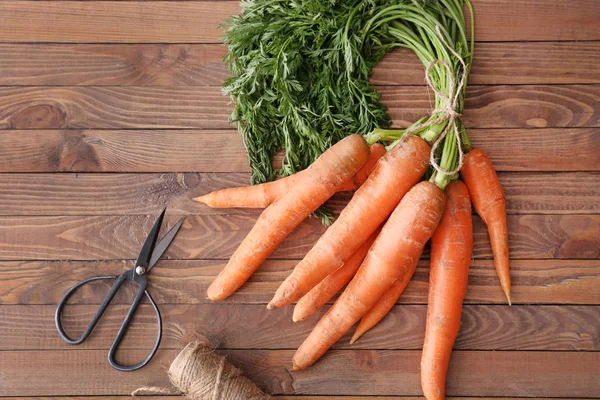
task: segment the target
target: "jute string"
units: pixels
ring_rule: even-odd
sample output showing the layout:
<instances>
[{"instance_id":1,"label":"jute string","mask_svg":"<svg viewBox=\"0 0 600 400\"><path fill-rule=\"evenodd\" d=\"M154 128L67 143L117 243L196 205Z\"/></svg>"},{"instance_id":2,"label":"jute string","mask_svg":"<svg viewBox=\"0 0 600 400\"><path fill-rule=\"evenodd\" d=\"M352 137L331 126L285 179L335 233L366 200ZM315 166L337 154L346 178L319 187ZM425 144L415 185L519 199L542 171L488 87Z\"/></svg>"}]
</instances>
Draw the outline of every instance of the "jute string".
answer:
<instances>
[{"instance_id":1,"label":"jute string","mask_svg":"<svg viewBox=\"0 0 600 400\"><path fill-rule=\"evenodd\" d=\"M167 373L174 388L148 387L141 387L133 392L131 396L150 395L184 395L194 400L265 400L273 398L263 392L251 381L242 375L241 371L232 365L223 357L217 354L209 347L199 342L192 342L187 345L175 359L169 368Z\"/></svg>"},{"instance_id":2,"label":"jute string","mask_svg":"<svg viewBox=\"0 0 600 400\"><path fill-rule=\"evenodd\" d=\"M464 60L447 42L441 32L439 25L436 28L436 32L442 42L446 47L459 61L462 67L462 72L460 76L460 80L457 87L451 66L446 62L442 60L436 60L432 61L426 65L425 74L426 83L443 102L443 106L436 108L432 111L432 115L437 115L437 117L418 124L413 125L406 130L404 138L424 128L429 127L447 121L447 125L432 145L430 156L430 163L437 172L443 175L455 175L462 167L464 154L462 150L462 146L460 134L456 120L460 120L461 114L456 111L461 93L466 83L467 70L467 66ZM458 163L456 168L450 171L443 169L438 163L435 158L435 152L438 146L451 131L455 136L458 148ZM448 71L449 81L449 93L447 97L441 90L437 89L431 80L430 75L430 70L435 65L440 65Z\"/></svg>"}]
</instances>

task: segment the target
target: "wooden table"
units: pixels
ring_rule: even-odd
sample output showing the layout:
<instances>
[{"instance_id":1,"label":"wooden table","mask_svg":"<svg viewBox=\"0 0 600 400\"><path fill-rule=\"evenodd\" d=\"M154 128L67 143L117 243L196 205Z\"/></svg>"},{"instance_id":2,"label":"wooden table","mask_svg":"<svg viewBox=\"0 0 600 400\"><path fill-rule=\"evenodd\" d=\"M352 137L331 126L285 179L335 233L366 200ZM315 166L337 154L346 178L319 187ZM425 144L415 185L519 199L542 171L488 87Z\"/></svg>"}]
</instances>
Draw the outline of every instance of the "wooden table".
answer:
<instances>
[{"instance_id":1,"label":"wooden table","mask_svg":"<svg viewBox=\"0 0 600 400\"><path fill-rule=\"evenodd\" d=\"M292 324L290 308L269 313L264 307L277 286L324 230L316 220L302 224L242 290L226 302L211 305L205 298L206 287L256 220L259 212L243 210L211 210L190 200L213 189L247 184L249 172L242 143L228 122L230 108L219 87L228 73L220 61L226 50L219 42L219 23L240 10L234 1L1 1L0 8L0 396L126 396L140 385L167 385L165 368L186 340L201 335L218 342L223 352L266 390L300 399L345 398L349 396L420 396L419 361L423 337L428 273L427 260L422 261L412 283L389 317L351 348L346 337L320 362L306 372L291 372L290 358L317 319ZM596 0L475 0L477 50L463 117L475 145L488 151L497 168L508 198L514 306L506 306L492 265L488 238L480 218L474 218L475 246L461 333L455 345L448 386L448 395L460 397L525 397L600 398L600 3ZM184 214L187 220L169 251L150 277L150 288L163 313L165 331L160 352L148 367L134 373L120 373L107 366L106 353L127 306L128 296L118 297L90 340L76 349L61 342L54 328L53 317L56 303L69 286L88 276L121 272L129 268L158 211L169 204L168 225ZM385 58L372 76L398 128L427 113L430 99L423 84L423 69L414 55L399 50ZM145 305L123 347L121 361L139 361L150 347L155 333L151 308ZM69 332L81 332L107 287L100 285L86 289L66 312ZM340 196L332 205L339 210L345 199Z\"/></svg>"}]
</instances>

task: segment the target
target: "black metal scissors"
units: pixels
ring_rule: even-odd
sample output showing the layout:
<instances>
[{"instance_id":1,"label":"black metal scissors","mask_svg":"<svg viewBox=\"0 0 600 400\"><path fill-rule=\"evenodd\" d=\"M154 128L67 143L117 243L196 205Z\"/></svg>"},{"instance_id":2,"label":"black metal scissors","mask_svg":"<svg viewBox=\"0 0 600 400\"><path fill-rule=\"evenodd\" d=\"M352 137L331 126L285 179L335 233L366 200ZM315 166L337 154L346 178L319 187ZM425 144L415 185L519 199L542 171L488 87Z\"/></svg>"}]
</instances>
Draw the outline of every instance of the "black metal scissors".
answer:
<instances>
[{"instance_id":1,"label":"black metal scissors","mask_svg":"<svg viewBox=\"0 0 600 400\"><path fill-rule=\"evenodd\" d=\"M157 243L158 234L165 214L165 208L157 219L143 245L134 268L127 271L120 275L99 276L86 279L78 283L68 290L58 305L55 315L55 323L60 336L66 342L73 345L79 345L86 340L118 291L126 281L133 281L138 284L139 288L113 343L109 349L108 360L112 367L121 371L132 371L142 368L151 360L157 351L160 344L162 332L162 321L158 307L147 290L147 274L160 258L174 238L182 224L184 218L180 219L166 235ZM148 298L156 314L158 322L158 332L155 344L149 355L140 363L130 366L125 366L116 362L115 354L144 295ZM71 295L82 286L90 282L109 279L117 279L104 299L96 313L80 338L72 339L65 333L61 321L61 312Z\"/></svg>"}]
</instances>

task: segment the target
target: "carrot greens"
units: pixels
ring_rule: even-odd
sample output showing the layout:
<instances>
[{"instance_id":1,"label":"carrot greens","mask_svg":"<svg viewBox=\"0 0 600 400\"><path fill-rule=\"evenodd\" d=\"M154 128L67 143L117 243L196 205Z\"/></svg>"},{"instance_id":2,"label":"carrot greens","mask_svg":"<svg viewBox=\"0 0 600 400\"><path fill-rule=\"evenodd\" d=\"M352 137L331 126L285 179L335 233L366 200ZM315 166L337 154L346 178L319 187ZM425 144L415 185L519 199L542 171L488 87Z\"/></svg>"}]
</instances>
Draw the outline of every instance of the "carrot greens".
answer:
<instances>
[{"instance_id":1,"label":"carrot greens","mask_svg":"<svg viewBox=\"0 0 600 400\"><path fill-rule=\"evenodd\" d=\"M241 133L248 152L252 172L251 183L260 183L274 179L277 173L271 162L273 154L282 149L285 153L281 174L287 176L306 168L332 144L353 133L366 135L369 142L399 139L405 131L384 131L376 129L389 127L390 119L376 89L368 81L373 68L386 53L397 47L407 47L413 50L428 68L432 88L436 89L434 113L422 121L414 132L430 143L434 142L452 121L444 110L453 106L457 114L462 110L465 85L458 87L462 77L466 83L468 68L463 68L460 58L469 67L473 48L473 38L466 35L463 6L471 7L468 0L254 0L242 2L242 14L228 21L225 37L229 50L225 60L233 75L226 82L223 89L231 97L234 107L231 119ZM442 168L451 170L456 163L456 147L451 134L436 157L442 164ZM432 178L443 187L450 177ZM448 97L459 90L455 106ZM461 143L469 145L465 133Z\"/></svg>"}]
</instances>

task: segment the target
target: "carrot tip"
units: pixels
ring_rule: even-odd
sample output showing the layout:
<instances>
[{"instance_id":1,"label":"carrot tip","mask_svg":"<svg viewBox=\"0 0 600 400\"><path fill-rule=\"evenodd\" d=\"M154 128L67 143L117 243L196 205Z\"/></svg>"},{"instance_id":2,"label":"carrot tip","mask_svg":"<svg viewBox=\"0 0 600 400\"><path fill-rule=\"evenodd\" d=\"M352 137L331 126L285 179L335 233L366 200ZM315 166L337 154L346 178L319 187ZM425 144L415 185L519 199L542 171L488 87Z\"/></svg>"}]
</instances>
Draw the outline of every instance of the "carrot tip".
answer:
<instances>
[{"instance_id":1,"label":"carrot tip","mask_svg":"<svg viewBox=\"0 0 600 400\"><path fill-rule=\"evenodd\" d=\"M510 286L506 287L505 285L502 285L502 289L507 299L509 306L512 306L512 303L510 293Z\"/></svg>"},{"instance_id":2,"label":"carrot tip","mask_svg":"<svg viewBox=\"0 0 600 400\"><path fill-rule=\"evenodd\" d=\"M361 332L355 331L355 332L352 337L350 341L350 345L354 344L362 335L365 332Z\"/></svg>"},{"instance_id":3,"label":"carrot tip","mask_svg":"<svg viewBox=\"0 0 600 400\"><path fill-rule=\"evenodd\" d=\"M273 310L274 308L272 304L270 303L268 303L266 307L268 310Z\"/></svg>"},{"instance_id":4,"label":"carrot tip","mask_svg":"<svg viewBox=\"0 0 600 400\"><path fill-rule=\"evenodd\" d=\"M194 201L206 204L206 195L202 195L204 196L200 196L193 198L193 202Z\"/></svg>"}]
</instances>

